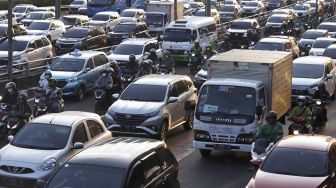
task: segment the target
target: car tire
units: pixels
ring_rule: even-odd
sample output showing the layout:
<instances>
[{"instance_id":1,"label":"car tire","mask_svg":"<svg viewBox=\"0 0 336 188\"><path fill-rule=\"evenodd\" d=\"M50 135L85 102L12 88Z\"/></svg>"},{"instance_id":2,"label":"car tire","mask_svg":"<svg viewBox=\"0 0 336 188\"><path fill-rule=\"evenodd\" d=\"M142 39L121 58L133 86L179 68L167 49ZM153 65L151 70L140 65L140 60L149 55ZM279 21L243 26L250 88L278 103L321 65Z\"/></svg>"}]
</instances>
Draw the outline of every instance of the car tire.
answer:
<instances>
[{"instance_id":1,"label":"car tire","mask_svg":"<svg viewBox=\"0 0 336 188\"><path fill-rule=\"evenodd\" d=\"M168 130L168 124L166 120L164 120L161 124L159 134L157 135L157 139L160 140L165 141L167 136Z\"/></svg>"},{"instance_id":2,"label":"car tire","mask_svg":"<svg viewBox=\"0 0 336 188\"><path fill-rule=\"evenodd\" d=\"M205 149L201 149L199 150L202 157L204 158L208 158L211 154L212 150Z\"/></svg>"},{"instance_id":3,"label":"car tire","mask_svg":"<svg viewBox=\"0 0 336 188\"><path fill-rule=\"evenodd\" d=\"M194 113L194 111L190 111L189 113L188 111L188 116L186 121L183 125L184 129L187 131L192 129L193 127Z\"/></svg>"},{"instance_id":4,"label":"car tire","mask_svg":"<svg viewBox=\"0 0 336 188\"><path fill-rule=\"evenodd\" d=\"M77 92L77 96L76 96L78 101L82 101L84 98L85 93L85 89L84 86L80 86Z\"/></svg>"}]
</instances>

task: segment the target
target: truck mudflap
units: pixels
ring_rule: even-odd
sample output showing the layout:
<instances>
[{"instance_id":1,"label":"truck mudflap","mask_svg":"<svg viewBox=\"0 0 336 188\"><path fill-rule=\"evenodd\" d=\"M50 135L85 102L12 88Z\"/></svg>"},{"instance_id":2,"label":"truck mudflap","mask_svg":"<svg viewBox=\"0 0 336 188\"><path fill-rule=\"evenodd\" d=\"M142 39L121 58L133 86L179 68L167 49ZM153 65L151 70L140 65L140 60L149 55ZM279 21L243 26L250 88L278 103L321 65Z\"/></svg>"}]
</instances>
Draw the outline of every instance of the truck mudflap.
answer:
<instances>
[{"instance_id":1,"label":"truck mudflap","mask_svg":"<svg viewBox=\"0 0 336 188\"><path fill-rule=\"evenodd\" d=\"M218 150L231 151L249 152L251 151L251 144L244 144L226 143L209 142L197 141L193 140L193 148L198 149Z\"/></svg>"}]
</instances>

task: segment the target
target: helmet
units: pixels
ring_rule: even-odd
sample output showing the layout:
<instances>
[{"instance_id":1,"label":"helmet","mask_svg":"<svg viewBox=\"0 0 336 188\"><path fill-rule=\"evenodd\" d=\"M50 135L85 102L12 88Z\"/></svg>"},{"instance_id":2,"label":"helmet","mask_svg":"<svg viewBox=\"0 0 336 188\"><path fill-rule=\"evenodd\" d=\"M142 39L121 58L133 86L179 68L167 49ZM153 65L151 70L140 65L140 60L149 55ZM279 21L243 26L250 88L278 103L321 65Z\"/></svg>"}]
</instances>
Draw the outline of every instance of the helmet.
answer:
<instances>
[{"instance_id":1,"label":"helmet","mask_svg":"<svg viewBox=\"0 0 336 188\"><path fill-rule=\"evenodd\" d=\"M326 83L323 81L319 81L318 85L318 89L322 89L325 90Z\"/></svg>"},{"instance_id":2,"label":"helmet","mask_svg":"<svg viewBox=\"0 0 336 188\"><path fill-rule=\"evenodd\" d=\"M105 68L100 71L101 74L106 73L108 73L107 68Z\"/></svg>"},{"instance_id":3,"label":"helmet","mask_svg":"<svg viewBox=\"0 0 336 188\"><path fill-rule=\"evenodd\" d=\"M49 76L50 79L52 77L52 75L51 71L47 70L44 74L44 76Z\"/></svg>"},{"instance_id":4,"label":"helmet","mask_svg":"<svg viewBox=\"0 0 336 188\"><path fill-rule=\"evenodd\" d=\"M206 49L211 49L211 45L209 44L207 44L206 47Z\"/></svg>"},{"instance_id":5,"label":"helmet","mask_svg":"<svg viewBox=\"0 0 336 188\"><path fill-rule=\"evenodd\" d=\"M49 82L48 80L49 84L52 83L56 84L57 80L56 82L56 79L53 78L49 79Z\"/></svg>"},{"instance_id":6,"label":"helmet","mask_svg":"<svg viewBox=\"0 0 336 188\"><path fill-rule=\"evenodd\" d=\"M152 54L156 53L156 51L153 47L151 50L150 48L150 53Z\"/></svg>"},{"instance_id":7,"label":"helmet","mask_svg":"<svg viewBox=\"0 0 336 188\"><path fill-rule=\"evenodd\" d=\"M268 122L272 122L273 120L273 122L277 120L277 113L274 111L269 111L266 116L267 123Z\"/></svg>"},{"instance_id":8,"label":"helmet","mask_svg":"<svg viewBox=\"0 0 336 188\"><path fill-rule=\"evenodd\" d=\"M17 98L19 102L26 102L28 97L27 96L25 93L19 93Z\"/></svg>"},{"instance_id":9,"label":"helmet","mask_svg":"<svg viewBox=\"0 0 336 188\"><path fill-rule=\"evenodd\" d=\"M129 61L131 62L135 62L136 58L134 54L131 54L129 57Z\"/></svg>"},{"instance_id":10,"label":"helmet","mask_svg":"<svg viewBox=\"0 0 336 188\"><path fill-rule=\"evenodd\" d=\"M107 73L113 73L114 72L112 68L108 67L110 68L107 68Z\"/></svg>"},{"instance_id":11,"label":"helmet","mask_svg":"<svg viewBox=\"0 0 336 188\"><path fill-rule=\"evenodd\" d=\"M301 102L305 103L306 101L306 97L301 95L302 96L298 96L297 101L297 102Z\"/></svg>"},{"instance_id":12,"label":"helmet","mask_svg":"<svg viewBox=\"0 0 336 188\"><path fill-rule=\"evenodd\" d=\"M199 45L199 41L197 39L194 43L194 45Z\"/></svg>"},{"instance_id":13,"label":"helmet","mask_svg":"<svg viewBox=\"0 0 336 188\"><path fill-rule=\"evenodd\" d=\"M13 82L9 82L5 85L5 89L13 88L14 90L16 88L16 84Z\"/></svg>"}]
</instances>

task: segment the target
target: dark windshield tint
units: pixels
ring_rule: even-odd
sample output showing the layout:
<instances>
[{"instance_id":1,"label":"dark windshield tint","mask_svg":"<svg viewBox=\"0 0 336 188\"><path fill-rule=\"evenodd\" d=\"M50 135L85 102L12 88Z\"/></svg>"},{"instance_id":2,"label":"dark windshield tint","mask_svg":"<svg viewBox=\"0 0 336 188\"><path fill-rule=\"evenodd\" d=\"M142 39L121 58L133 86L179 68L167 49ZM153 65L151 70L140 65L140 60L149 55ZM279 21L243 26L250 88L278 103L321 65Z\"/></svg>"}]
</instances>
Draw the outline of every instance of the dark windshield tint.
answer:
<instances>
[{"instance_id":1,"label":"dark windshield tint","mask_svg":"<svg viewBox=\"0 0 336 188\"><path fill-rule=\"evenodd\" d=\"M83 38L87 36L88 32L88 30L86 29L72 29L68 30L68 31L64 33L63 37L68 38Z\"/></svg>"},{"instance_id":2,"label":"dark windshield tint","mask_svg":"<svg viewBox=\"0 0 336 188\"><path fill-rule=\"evenodd\" d=\"M326 152L324 151L305 150L301 149L283 148L276 147L269 155L262 166L261 170L266 172L278 174L290 175L294 176L313 177L322 177L327 175L328 163L327 161L328 157Z\"/></svg>"},{"instance_id":3,"label":"dark windshield tint","mask_svg":"<svg viewBox=\"0 0 336 188\"><path fill-rule=\"evenodd\" d=\"M284 51L284 44L280 43L276 43L264 42L258 42L256 45L255 50L262 50L277 51Z\"/></svg>"},{"instance_id":4,"label":"dark windshield tint","mask_svg":"<svg viewBox=\"0 0 336 188\"><path fill-rule=\"evenodd\" d=\"M70 4L77 5L81 5L85 2L83 1L74 1Z\"/></svg>"},{"instance_id":5,"label":"dark windshield tint","mask_svg":"<svg viewBox=\"0 0 336 188\"><path fill-rule=\"evenodd\" d=\"M118 33L128 33L135 32L135 28L136 28L135 24L119 24L115 26L112 30L113 32Z\"/></svg>"},{"instance_id":6,"label":"dark windshield tint","mask_svg":"<svg viewBox=\"0 0 336 188\"><path fill-rule=\"evenodd\" d=\"M331 49L326 49L323 54L323 56L329 57L333 59L336 59L336 48L329 48Z\"/></svg>"},{"instance_id":7,"label":"dark windshield tint","mask_svg":"<svg viewBox=\"0 0 336 188\"><path fill-rule=\"evenodd\" d=\"M71 127L67 126L49 124L45 124L29 123L16 135L14 139L11 143L12 145L17 147L34 149L47 150L56 150L65 148L68 141L71 130Z\"/></svg>"},{"instance_id":8,"label":"dark windshield tint","mask_svg":"<svg viewBox=\"0 0 336 188\"><path fill-rule=\"evenodd\" d=\"M134 11L124 11L121 13L121 17L135 17L136 12Z\"/></svg>"},{"instance_id":9,"label":"dark windshield tint","mask_svg":"<svg viewBox=\"0 0 336 188\"><path fill-rule=\"evenodd\" d=\"M172 29L166 29L164 33L163 39L164 41L179 42L187 42L191 41L191 30L189 29L176 29L170 28Z\"/></svg>"},{"instance_id":10,"label":"dark windshield tint","mask_svg":"<svg viewBox=\"0 0 336 188\"><path fill-rule=\"evenodd\" d=\"M84 59L80 59L62 58L57 58L55 59L54 59L53 63L50 68L50 70L55 71L75 72L79 72L80 71L84 68L85 62L85 60Z\"/></svg>"},{"instance_id":11,"label":"dark windshield tint","mask_svg":"<svg viewBox=\"0 0 336 188\"><path fill-rule=\"evenodd\" d=\"M167 87L168 86L160 85L154 85L136 84L131 84L123 93L120 98L120 99L125 100L143 101L147 101L160 102L164 101L166 93ZM144 92L139 92L139 91L143 91Z\"/></svg>"},{"instance_id":12,"label":"dark windshield tint","mask_svg":"<svg viewBox=\"0 0 336 188\"><path fill-rule=\"evenodd\" d=\"M68 164L66 163L57 173L51 180L47 187L50 188L120 188L124 187L125 171L124 169L107 166L98 166L83 164Z\"/></svg>"},{"instance_id":13,"label":"dark windshield tint","mask_svg":"<svg viewBox=\"0 0 336 188\"><path fill-rule=\"evenodd\" d=\"M278 23L282 23L285 19L285 17L271 16L273 17L271 17L266 21L269 22Z\"/></svg>"},{"instance_id":14,"label":"dark windshield tint","mask_svg":"<svg viewBox=\"0 0 336 188\"><path fill-rule=\"evenodd\" d=\"M315 48L326 48L330 45L334 43L335 43L335 41L329 40L316 40L313 45L312 47Z\"/></svg>"},{"instance_id":15,"label":"dark windshield tint","mask_svg":"<svg viewBox=\"0 0 336 188\"><path fill-rule=\"evenodd\" d=\"M44 16L44 14L38 13L30 13L27 17L28 19L37 20L42 20L43 16Z\"/></svg>"},{"instance_id":16,"label":"dark windshield tint","mask_svg":"<svg viewBox=\"0 0 336 188\"><path fill-rule=\"evenodd\" d=\"M280 3L282 1L280 0L268 0L268 2L273 3Z\"/></svg>"},{"instance_id":17,"label":"dark windshield tint","mask_svg":"<svg viewBox=\"0 0 336 188\"><path fill-rule=\"evenodd\" d=\"M293 78L310 78L314 79L321 78L323 75L324 71L324 67L323 65L313 64L307 64L293 63Z\"/></svg>"},{"instance_id":18,"label":"dark windshield tint","mask_svg":"<svg viewBox=\"0 0 336 188\"><path fill-rule=\"evenodd\" d=\"M319 37L323 37L324 33L320 32L312 31L306 31L306 33L305 31L302 37L302 38L307 39L315 39Z\"/></svg>"},{"instance_id":19,"label":"dark windshield tint","mask_svg":"<svg viewBox=\"0 0 336 188\"><path fill-rule=\"evenodd\" d=\"M330 25L322 24L318 26L317 29L324 29L329 31L330 32L336 32L336 25Z\"/></svg>"},{"instance_id":20,"label":"dark windshield tint","mask_svg":"<svg viewBox=\"0 0 336 188\"><path fill-rule=\"evenodd\" d=\"M30 25L29 23L28 30L48 30L50 25L50 23L46 22L32 22Z\"/></svg>"},{"instance_id":21,"label":"dark windshield tint","mask_svg":"<svg viewBox=\"0 0 336 188\"><path fill-rule=\"evenodd\" d=\"M236 22L232 22L232 24L230 28L233 29L251 29L252 27L251 22L242 22L234 21Z\"/></svg>"},{"instance_id":22,"label":"dark windshield tint","mask_svg":"<svg viewBox=\"0 0 336 188\"><path fill-rule=\"evenodd\" d=\"M120 46L119 44L113 52L114 54L125 55L129 55L133 54L138 55L142 54L143 50L143 45L126 44L121 44Z\"/></svg>"},{"instance_id":23,"label":"dark windshield tint","mask_svg":"<svg viewBox=\"0 0 336 188\"><path fill-rule=\"evenodd\" d=\"M146 13L146 17L145 21L147 24L148 26L148 24L163 25L163 15L161 14L154 14L148 13L147 15Z\"/></svg>"},{"instance_id":24,"label":"dark windshield tint","mask_svg":"<svg viewBox=\"0 0 336 188\"><path fill-rule=\"evenodd\" d=\"M224 6L222 7L221 8L220 6L219 11L226 12L233 12L235 8L234 6Z\"/></svg>"},{"instance_id":25,"label":"dark windshield tint","mask_svg":"<svg viewBox=\"0 0 336 188\"><path fill-rule=\"evenodd\" d=\"M254 116L255 112L255 91L253 88L218 85L208 85L203 87L199 96L198 106L196 111L201 114L204 113L230 115L237 115ZM221 100L225 98L227 100ZM236 105L238 104L244 104L242 105Z\"/></svg>"},{"instance_id":26,"label":"dark windshield tint","mask_svg":"<svg viewBox=\"0 0 336 188\"><path fill-rule=\"evenodd\" d=\"M21 41L13 40L13 50L16 51L24 51L26 48L28 44L28 42L26 41ZM5 41L0 44L0 51L7 51L9 50L8 45L8 40Z\"/></svg>"},{"instance_id":27,"label":"dark windshield tint","mask_svg":"<svg viewBox=\"0 0 336 188\"><path fill-rule=\"evenodd\" d=\"M14 13L25 13L26 11L26 7L14 7L13 10Z\"/></svg>"},{"instance_id":28,"label":"dark windshield tint","mask_svg":"<svg viewBox=\"0 0 336 188\"><path fill-rule=\"evenodd\" d=\"M300 5L296 5L292 8L295 10L305 10L308 8L306 6Z\"/></svg>"},{"instance_id":29,"label":"dark windshield tint","mask_svg":"<svg viewBox=\"0 0 336 188\"><path fill-rule=\"evenodd\" d=\"M63 17L60 19L65 25L75 25L76 23L77 18L73 18Z\"/></svg>"},{"instance_id":30,"label":"dark windshield tint","mask_svg":"<svg viewBox=\"0 0 336 188\"><path fill-rule=\"evenodd\" d=\"M93 16L92 20L103 21L108 21L110 17L110 15L109 15L95 14L97 15Z\"/></svg>"}]
</instances>

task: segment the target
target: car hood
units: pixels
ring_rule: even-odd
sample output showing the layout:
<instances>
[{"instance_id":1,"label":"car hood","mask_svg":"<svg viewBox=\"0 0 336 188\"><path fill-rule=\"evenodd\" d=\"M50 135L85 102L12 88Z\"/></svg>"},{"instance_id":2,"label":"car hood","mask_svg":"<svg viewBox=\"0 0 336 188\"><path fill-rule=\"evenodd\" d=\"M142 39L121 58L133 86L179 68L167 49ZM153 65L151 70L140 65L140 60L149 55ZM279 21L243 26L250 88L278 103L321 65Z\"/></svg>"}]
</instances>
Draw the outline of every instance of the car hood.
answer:
<instances>
[{"instance_id":1,"label":"car hood","mask_svg":"<svg viewBox=\"0 0 336 188\"><path fill-rule=\"evenodd\" d=\"M254 181L255 186L254 187L262 188L266 188L270 187L275 188L283 188L287 187L304 188L315 188L325 181L327 177L307 177L293 176L277 174L269 173L260 170L256 173Z\"/></svg>"},{"instance_id":2,"label":"car hood","mask_svg":"<svg viewBox=\"0 0 336 188\"><path fill-rule=\"evenodd\" d=\"M314 56L322 56L325 50L325 48L311 48L310 53L313 53Z\"/></svg>"},{"instance_id":3,"label":"car hood","mask_svg":"<svg viewBox=\"0 0 336 188\"><path fill-rule=\"evenodd\" d=\"M229 28L228 31L230 33L245 33L248 31L245 29L233 29Z\"/></svg>"},{"instance_id":4,"label":"car hood","mask_svg":"<svg viewBox=\"0 0 336 188\"><path fill-rule=\"evenodd\" d=\"M59 71L52 71L50 70L52 74L52 77L57 80L61 80L71 78L77 76L78 73L77 72L73 72Z\"/></svg>"},{"instance_id":5,"label":"car hood","mask_svg":"<svg viewBox=\"0 0 336 188\"><path fill-rule=\"evenodd\" d=\"M69 38L61 37L63 38L59 38L58 41L64 43L73 43L78 42L84 39L85 38Z\"/></svg>"},{"instance_id":6,"label":"car hood","mask_svg":"<svg viewBox=\"0 0 336 188\"><path fill-rule=\"evenodd\" d=\"M315 41L315 39L307 39L301 38L301 41L300 39L299 43L304 44L308 44L312 45Z\"/></svg>"},{"instance_id":7,"label":"car hood","mask_svg":"<svg viewBox=\"0 0 336 188\"><path fill-rule=\"evenodd\" d=\"M245 6L243 7L244 11L245 9L249 10L253 10L257 9L257 7L249 6Z\"/></svg>"},{"instance_id":8,"label":"car hood","mask_svg":"<svg viewBox=\"0 0 336 188\"><path fill-rule=\"evenodd\" d=\"M46 34L46 31L42 30L27 30L27 34L32 35L42 35Z\"/></svg>"},{"instance_id":9,"label":"car hood","mask_svg":"<svg viewBox=\"0 0 336 188\"><path fill-rule=\"evenodd\" d=\"M107 23L107 21L100 21L94 20L90 20L90 24L93 25L106 25Z\"/></svg>"},{"instance_id":10,"label":"car hood","mask_svg":"<svg viewBox=\"0 0 336 188\"><path fill-rule=\"evenodd\" d=\"M271 22L267 22L266 25L276 26L280 26L279 27L283 25L282 23Z\"/></svg>"},{"instance_id":11,"label":"car hood","mask_svg":"<svg viewBox=\"0 0 336 188\"><path fill-rule=\"evenodd\" d=\"M0 59L8 59L8 51L0 51ZM22 54L24 52L18 51L13 51L13 57L16 56L18 56Z\"/></svg>"},{"instance_id":12,"label":"car hood","mask_svg":"<svg viewBox=\"0 0 336 188\"><path fill-rule=\"evenodd\" d=\"M294 10L295 14L296 13L306 14L308 12L305 10Z\"/></svg>"},{"instance_id":13,"label":"car hood","mask_svg":"<svg viewBox=\"0 0 336 188\"><path fill-rule=\"evenodd\" d=\"M9 144L4 147L4 148L0 150L1 154L1 163L10 162L22 162L39 164L48 159L53 158L59 158L59 157L64 150L42 150L34 149L22 148L14 146L10 144Z\"/></svg>"},{"instance_id":14,"label":"car hood","mask_svg":"<svg viewBox=\"0 0 336 188\"><path fill-rule=\"evenodd\" d=\"M313 87L317 86L318 82L322 79L320 78L315 79L309 78L292 78L292 88L308 89Z\"/></svg>"},{"instance_id":15,"label":"car hood","mask_svg":"<svg viewBox=\"0 0 336 188\"><path fill-rule=\"evenodd\" d=\"M157 111L163 106L163 102L151 102L135 101L123 100L119 99L114 103L112 105L109 109L108 111L112 111L111 110L116 113L129 114L143 114L155 112Z\"/></svg>"},{"instance_id":16,"label":"car hood","mask_svg":"<svg viewBox=\"0 0 336 188\"><path fill-rule=\"evenodd\" d=\"M129 61L129 55L112 54L111 54L108 56L108 59L117 61L121 61L126 62L124 61ZM136 60L138 60L142 57L141 53L140 55L134 55L136 56Z\"/></svg>"}]
</instances>

